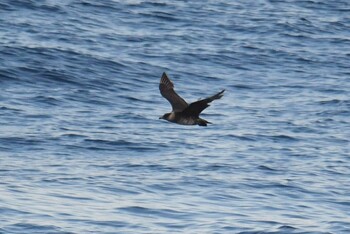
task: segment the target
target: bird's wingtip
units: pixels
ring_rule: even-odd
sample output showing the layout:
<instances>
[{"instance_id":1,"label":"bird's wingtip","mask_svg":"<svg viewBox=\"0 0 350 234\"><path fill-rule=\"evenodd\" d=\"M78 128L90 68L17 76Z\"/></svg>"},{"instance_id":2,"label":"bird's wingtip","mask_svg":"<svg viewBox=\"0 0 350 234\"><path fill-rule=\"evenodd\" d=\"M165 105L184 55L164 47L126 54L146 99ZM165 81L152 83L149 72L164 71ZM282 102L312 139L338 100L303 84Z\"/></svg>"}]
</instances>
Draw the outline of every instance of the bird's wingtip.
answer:
<instances>
[{"instance_id":1,"label":"bird's wingtip","mask_svg":"<svg viewBox=\"0 0 350 234\"><path fill-rule=\"evenodd\" d=\"M225 90L224 88L223 90L219 92L211 98L213 98L213 100L217 99L221 99L222 98L224 94L222 94L226 91Z\"/></svg>"},{"instance_id":2,"label":"bird's wingtip","mask_svg":"<svg viewBox=\"0 0 350 234\"><path fill-rule=\"evenodd\" d=\"M219 97L220 99L222 97L224 92L225 92L225 89L224 89L217 94Z\"/></svg>"}]
</instances>

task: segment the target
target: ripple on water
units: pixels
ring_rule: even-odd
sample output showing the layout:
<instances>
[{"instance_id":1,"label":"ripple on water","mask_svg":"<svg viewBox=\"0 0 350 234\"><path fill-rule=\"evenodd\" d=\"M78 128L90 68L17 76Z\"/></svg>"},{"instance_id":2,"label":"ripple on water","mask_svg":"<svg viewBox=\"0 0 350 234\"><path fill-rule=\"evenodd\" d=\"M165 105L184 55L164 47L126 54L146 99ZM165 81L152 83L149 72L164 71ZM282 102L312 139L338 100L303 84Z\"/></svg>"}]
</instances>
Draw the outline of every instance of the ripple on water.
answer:
<instances>
[{"instance_id":1,"label":"ripple on water","mask_svg":"<svg viewBox=\"0 0 350 234\"><path fill-rule=\"evenodd\" d=\"M22 222L6 226L3 228L1 229L5 232L3 233L15 234L19 233L17 234L23 233L24 230L29 233L48 234L73 234L73 232L66 232L60 228L56 226L52 225L43 225L27 223L20 223Z\"/></svg>"}]
</instances>

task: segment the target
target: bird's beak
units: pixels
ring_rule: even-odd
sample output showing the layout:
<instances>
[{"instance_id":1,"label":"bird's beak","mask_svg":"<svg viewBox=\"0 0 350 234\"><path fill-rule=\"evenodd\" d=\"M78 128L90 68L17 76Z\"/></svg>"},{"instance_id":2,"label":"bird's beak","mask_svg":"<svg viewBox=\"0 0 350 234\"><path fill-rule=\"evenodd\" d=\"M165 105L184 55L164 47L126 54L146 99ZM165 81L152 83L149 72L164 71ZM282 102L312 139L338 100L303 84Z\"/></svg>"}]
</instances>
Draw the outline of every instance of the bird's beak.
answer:
<instances>
[{"instance_id":1,"label":"bird's beak","mask_svg":"<svg viewBox=\"0 0 350 234\"><path fill-rule=\"evenodd\" d=\"M161 119L162 119L162 115L161 117L158 118Z\"/></svg>"}]
</instances>

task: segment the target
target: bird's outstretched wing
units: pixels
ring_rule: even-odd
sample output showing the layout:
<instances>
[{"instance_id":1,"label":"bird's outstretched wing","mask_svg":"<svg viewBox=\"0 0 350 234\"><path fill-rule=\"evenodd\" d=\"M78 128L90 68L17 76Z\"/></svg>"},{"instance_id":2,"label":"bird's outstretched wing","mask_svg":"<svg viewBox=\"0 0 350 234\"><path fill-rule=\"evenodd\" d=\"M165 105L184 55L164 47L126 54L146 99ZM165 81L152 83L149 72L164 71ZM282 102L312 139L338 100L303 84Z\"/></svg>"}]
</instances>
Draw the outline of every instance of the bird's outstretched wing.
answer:
<instances>
[{"instance_id":1,"label":"bird's outstretched wing","mask_svg":"<svg viewBox=\"0 0 350 234\"><path fill-rule=\"evenodd\" d=\"M180 112L187 108L189 106L188 105L185 100L180 97L174 90L174 86L170 79L167 76L165 72L164 72L162 76L160 81L159 88L161 95L169 101L172 106L173 111L176 112Z\"/></svg>"},{"instance_id":2,"label":"bird's outstretched wing","mask_svg":"<svg viewBox=\"0 0 350 234\"><path fill-rule=\"evenodd\" d=\"M183 112L184 114L192 116L198 117L201 112L210 105L208 104L214 100L219 99L222 97L225 90L223 90L218 93L210 97L194 102L189 105Z\"/></svg>"}]
</instances>

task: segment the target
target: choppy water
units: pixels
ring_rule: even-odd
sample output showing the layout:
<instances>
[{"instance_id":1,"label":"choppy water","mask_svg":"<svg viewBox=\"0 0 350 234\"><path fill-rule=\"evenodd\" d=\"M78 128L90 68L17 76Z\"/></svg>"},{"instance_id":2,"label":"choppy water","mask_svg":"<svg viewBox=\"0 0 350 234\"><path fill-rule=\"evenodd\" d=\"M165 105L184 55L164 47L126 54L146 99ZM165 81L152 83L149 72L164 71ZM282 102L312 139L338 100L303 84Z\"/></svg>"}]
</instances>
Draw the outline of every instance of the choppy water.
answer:
<instances>
[{"instance_id":1,"label":"choppy water","mask_svg":"<svg viewBox=\"0 0 350 234\"><path fill-rule=\"evenodd\" d=\"M40 0L1 0L0 8L0 233L350 233L350 63L350 2L346 0L334 1L303 0L215 1L136 1ZM159 95L158 82L163 71L167 72L174 82L177 90L189 102L211 95L224 88L226 92L224 98L215 102L202 116L215 124L208 127L174 125L157 118L170 110L170 105Z\"/></svg>"}]
</instances>

